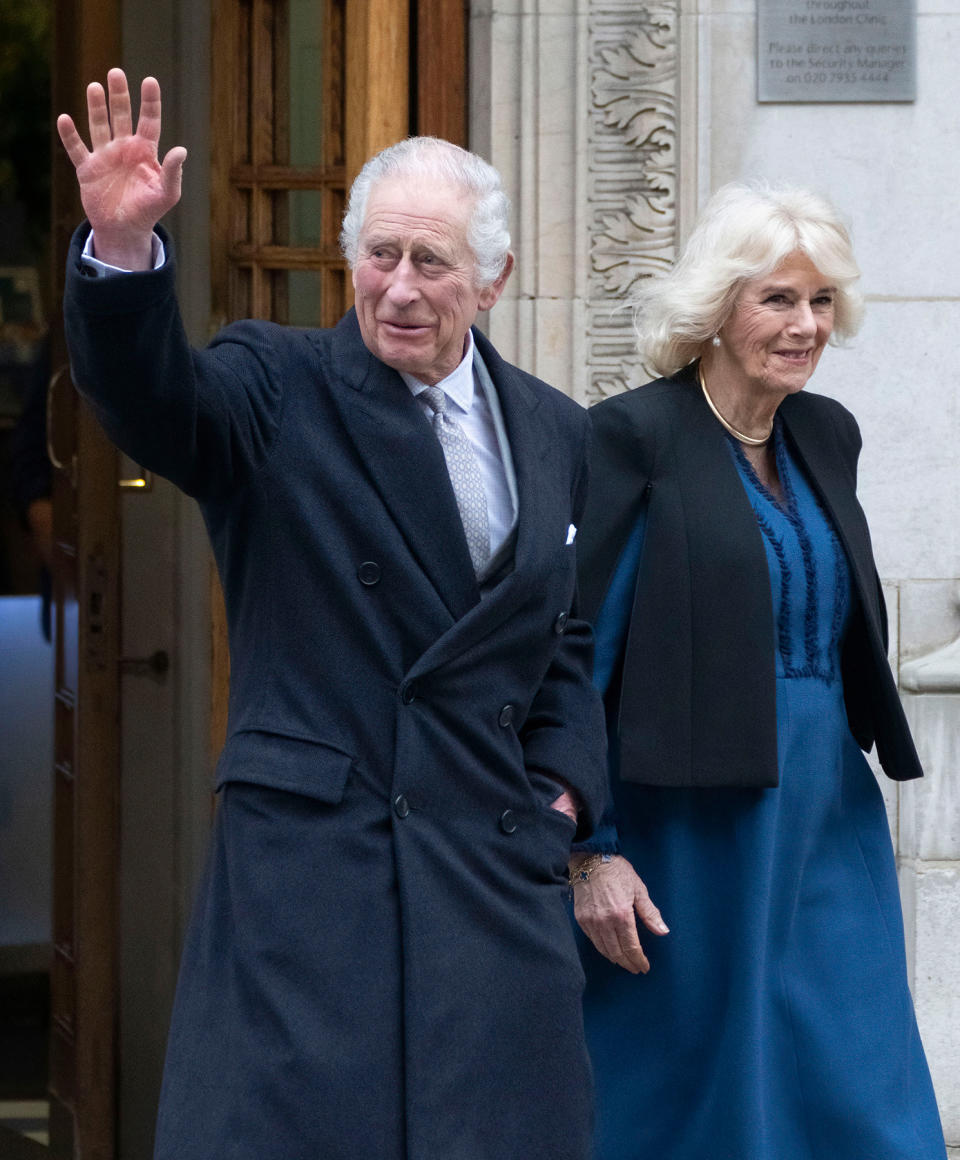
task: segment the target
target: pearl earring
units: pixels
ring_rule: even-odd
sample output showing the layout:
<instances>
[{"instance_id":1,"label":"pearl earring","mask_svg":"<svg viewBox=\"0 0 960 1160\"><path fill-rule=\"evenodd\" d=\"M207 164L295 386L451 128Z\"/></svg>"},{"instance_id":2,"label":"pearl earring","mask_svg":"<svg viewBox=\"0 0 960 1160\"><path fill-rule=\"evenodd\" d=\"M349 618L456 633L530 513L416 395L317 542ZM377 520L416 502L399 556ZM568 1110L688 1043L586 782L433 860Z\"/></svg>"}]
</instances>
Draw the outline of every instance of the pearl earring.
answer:
<instances>
[{"instance_id":1,"label":"pearl earring","mask_svg":"<svg viewBox=\"0 0 960 1160\"><path fill-rule=\"evenodd\" d=\"M719 347L721 343L718 332L712 338L711 342L714 347Z\"/></svg>"}]
</instances>

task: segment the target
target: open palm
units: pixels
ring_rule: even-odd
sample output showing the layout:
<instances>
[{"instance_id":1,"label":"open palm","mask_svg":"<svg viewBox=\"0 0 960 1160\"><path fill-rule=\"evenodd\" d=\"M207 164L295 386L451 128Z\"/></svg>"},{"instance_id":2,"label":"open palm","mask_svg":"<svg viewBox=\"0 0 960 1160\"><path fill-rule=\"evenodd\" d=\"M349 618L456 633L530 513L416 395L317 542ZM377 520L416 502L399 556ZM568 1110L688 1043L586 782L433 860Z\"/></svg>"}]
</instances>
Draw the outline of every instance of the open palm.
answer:
<instances>
[{"instance_id":1,"label":"open palm","mask_svg":"<svg viewBox=\"0 0 960 1160\"><path fill-rule=\"evenodd\" d=\"M140 113L135 134L132 130L131 102L126 77L121 69L112 69L108 75L109 109L103 87L95 82L87 87L88 113L92 149L87 149L70 115L61 115L57 122L58 132L77 173L83 207L94 231L97 256L110 263L140 269L149 262L150 239L155 224L179 200L182 168L187 152L180 146L170 149L162 163L158 159L161 118L160 87L152 76L142 81Z\"/></svg>"}]
</instances>

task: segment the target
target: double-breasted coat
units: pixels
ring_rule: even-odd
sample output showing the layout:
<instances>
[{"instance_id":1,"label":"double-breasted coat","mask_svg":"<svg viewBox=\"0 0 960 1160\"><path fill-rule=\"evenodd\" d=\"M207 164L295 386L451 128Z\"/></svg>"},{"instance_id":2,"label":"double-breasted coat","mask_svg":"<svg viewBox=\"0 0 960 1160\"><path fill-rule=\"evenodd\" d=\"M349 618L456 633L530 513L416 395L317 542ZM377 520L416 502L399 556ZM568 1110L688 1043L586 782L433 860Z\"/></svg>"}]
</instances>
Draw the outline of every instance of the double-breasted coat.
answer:
<instances>
[{"instance_id":1,"label":"double-breasted coat","mask_svg":"<svg viewBox=\"0 0 960 1160\"><path fill-rule=\"evenodd\" d=\"M602 712L590 684L592 634L575 615L574 527L585 499L586 413L559 392L504 363L479 332L474 338L499 395L517 475L519 514L513 567L480 598L441 448L406 385L364 347L353 311L333 331L295 330L257 321L231 325L202 352L189 349L175 304L173 256L158 270L96 281L81 274L82 226L68 262L65 308L74 377L111 436L128 454L199 499L226 596L232 661L229 735L216 772L221 796L208 865L185 950L170 1036L157 1138L158 1157L382 1160L581 1160L589 1153L590 1083L579 1012L582 977L565 910L565 864L574 824L548 806L561 778L578 793L586 832L603 806L605 777Z\"/></svg>"}]
</instances>

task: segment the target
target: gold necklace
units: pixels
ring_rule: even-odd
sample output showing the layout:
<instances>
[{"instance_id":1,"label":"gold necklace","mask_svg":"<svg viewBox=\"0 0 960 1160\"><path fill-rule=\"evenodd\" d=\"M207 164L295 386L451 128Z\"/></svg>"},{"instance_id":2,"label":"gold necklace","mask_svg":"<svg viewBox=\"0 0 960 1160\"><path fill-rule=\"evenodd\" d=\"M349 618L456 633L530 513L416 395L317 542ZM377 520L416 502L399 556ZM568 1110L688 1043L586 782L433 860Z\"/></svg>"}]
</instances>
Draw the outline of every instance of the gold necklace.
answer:
<instances>
[{"instance_id":1,"label":"gold necklace","mask_svg":"<svg viewBox=\"0 0 960 1160\"><path fill-rule=\"evenodd\" d=\"M758 447L767 444L772 434L773 428L773 421L766 436L759 438L749 436L741 432L730 424L720 412L713 401L707 389L701 362L698 366L698 377L703 394L712 413L725 429L737 440L747 445Z\"/></svg>"}]
</instances>

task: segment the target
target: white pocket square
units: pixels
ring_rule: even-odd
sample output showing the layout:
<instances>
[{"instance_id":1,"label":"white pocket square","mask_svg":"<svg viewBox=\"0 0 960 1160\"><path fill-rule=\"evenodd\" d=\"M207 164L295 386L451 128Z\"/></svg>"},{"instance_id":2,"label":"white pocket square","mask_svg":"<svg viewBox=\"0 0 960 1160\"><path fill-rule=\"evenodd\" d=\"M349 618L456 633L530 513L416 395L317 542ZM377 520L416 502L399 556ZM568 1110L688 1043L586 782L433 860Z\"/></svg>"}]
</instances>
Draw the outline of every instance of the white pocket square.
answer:
<instances>
[{"instance_id":1,"label":"white pocket square","mask_svg":"<svg viewBox=\"0 0 960 1160\"><path fill-rule=\"evenodd\" d=\"M577 529L575 525L571 524L568 527L566 542L566 546L573 544L577 533Z\"/></svg>"}]
</instances>

